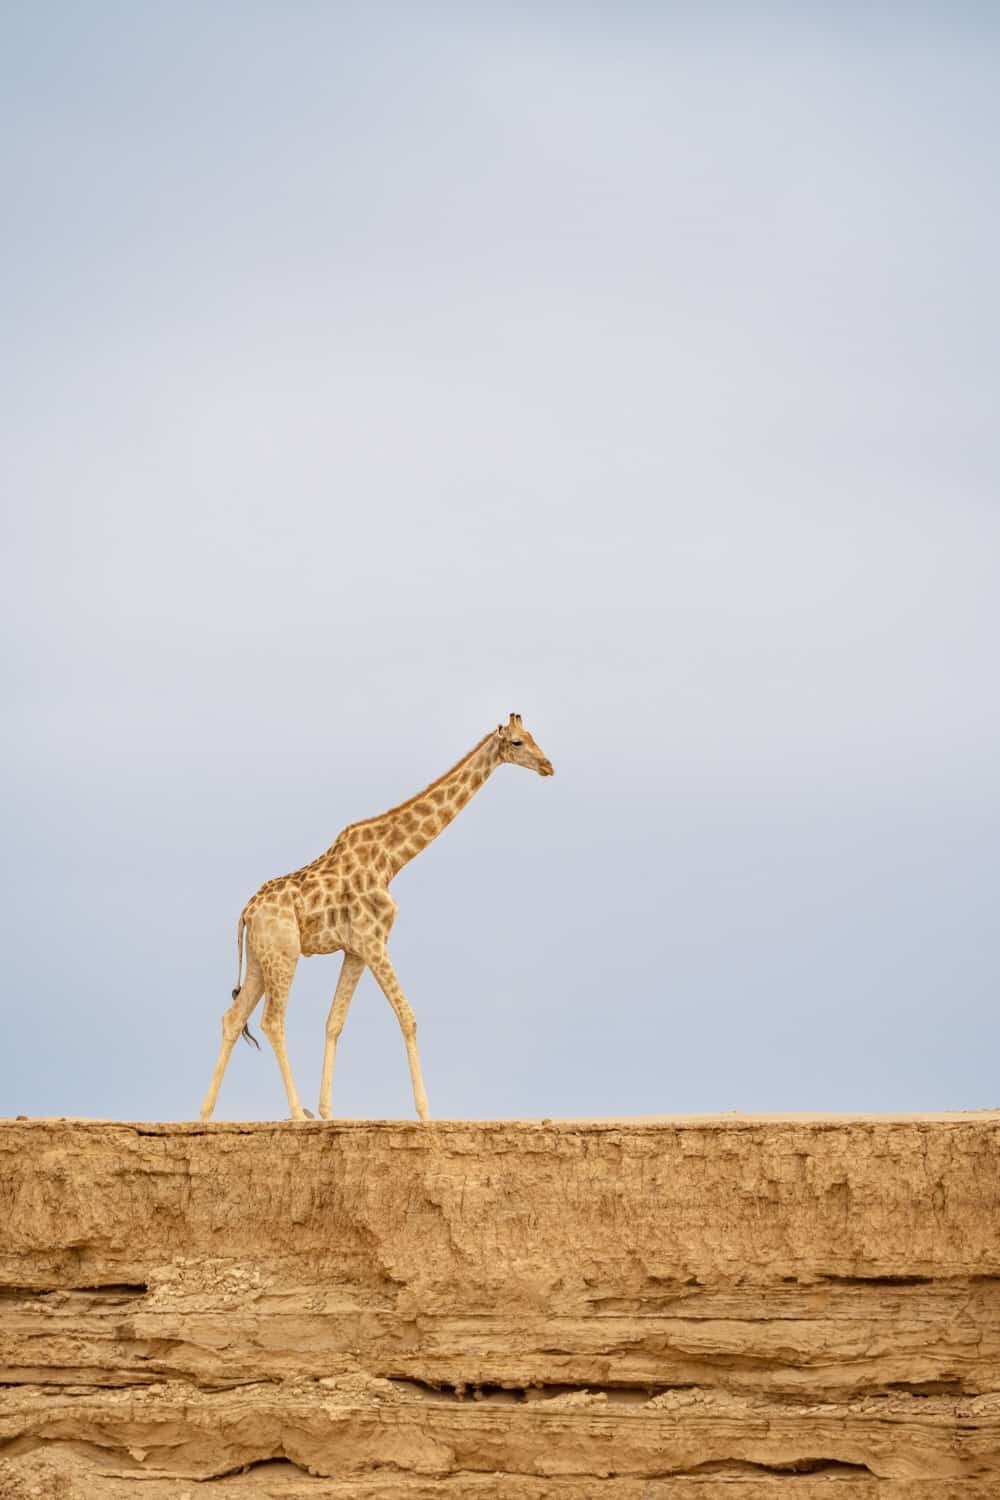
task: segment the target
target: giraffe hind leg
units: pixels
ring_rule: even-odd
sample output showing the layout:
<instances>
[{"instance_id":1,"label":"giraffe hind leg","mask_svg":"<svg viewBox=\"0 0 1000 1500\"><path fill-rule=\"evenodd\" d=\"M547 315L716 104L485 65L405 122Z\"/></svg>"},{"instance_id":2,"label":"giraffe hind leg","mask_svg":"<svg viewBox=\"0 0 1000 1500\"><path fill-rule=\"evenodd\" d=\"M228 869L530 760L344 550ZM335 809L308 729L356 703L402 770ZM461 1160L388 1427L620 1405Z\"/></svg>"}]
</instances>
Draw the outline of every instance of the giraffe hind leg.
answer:
<instances>
[{"instance_id":1,"label":"giraffe hind leg","mask_svg":"<svg viewBox=\"0 0 1000 1500\"><path fill-rule=\"evenodd\" d=\"M264 991L264 980L262 971L252 955L248 960L247 971L241 988L234 993L233 1002L222 1017L222 1040L216 1065L210 1085L202 1104L200 1113L203 1120L209 1119L213 1111L223 1076L237 1038L248 1030L247 1022Z\"/></svg>"},{"instance_id":2,"label":"giraffe hind leg","mask_svg":"<svg viewBox=\"0 0 1000 1500\"><path fill-rule=\"evenodd\" d=\"M285 1017L290 989L298 957L283 951L273 951L261 957L266 997L261 1029L270 1042L275 1053L285 1086L291 1118L297 1120L306 1118L306 1113L301 1104L287 1052L285 1037Z\"/></svg>"},{"instance_id":3,"label":"giraffe hind leg","mask_svg":"<svg viewBox=\"0 0 1000 1500\"><path fill-rule=\"evenodd\" d=\"M260 1045L256 1037L251 1031L248 1023L243 1025L242 1030L240 1034L242 1038L253 1045L258 1050L260 1050ZM232 990L232 999L236 1002L241 992L242 986Z\"/></svg>"}]
</instances>

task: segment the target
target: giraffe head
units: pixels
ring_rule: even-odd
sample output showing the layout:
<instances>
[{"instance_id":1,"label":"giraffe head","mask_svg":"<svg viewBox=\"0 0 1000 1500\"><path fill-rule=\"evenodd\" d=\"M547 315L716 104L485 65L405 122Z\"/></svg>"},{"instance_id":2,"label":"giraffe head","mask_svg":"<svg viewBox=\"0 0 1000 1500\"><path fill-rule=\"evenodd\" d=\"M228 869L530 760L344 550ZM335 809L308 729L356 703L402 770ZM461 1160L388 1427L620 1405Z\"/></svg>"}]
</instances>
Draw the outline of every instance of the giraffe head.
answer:
<instances>
[{"instance_id":1,"label":"giraffe head","mask_svg":"<svg viewBox=\"0 0 1000 1500\"><path fill-rule=\"evenodd\" d=\"M532 736L523 726L520 715L511 712L508 725L499 724L496 733L499 744L501 761L522 766L535 771L540 775L546 777L554 774L554 768Z\"/></svg>"}]
</instances>

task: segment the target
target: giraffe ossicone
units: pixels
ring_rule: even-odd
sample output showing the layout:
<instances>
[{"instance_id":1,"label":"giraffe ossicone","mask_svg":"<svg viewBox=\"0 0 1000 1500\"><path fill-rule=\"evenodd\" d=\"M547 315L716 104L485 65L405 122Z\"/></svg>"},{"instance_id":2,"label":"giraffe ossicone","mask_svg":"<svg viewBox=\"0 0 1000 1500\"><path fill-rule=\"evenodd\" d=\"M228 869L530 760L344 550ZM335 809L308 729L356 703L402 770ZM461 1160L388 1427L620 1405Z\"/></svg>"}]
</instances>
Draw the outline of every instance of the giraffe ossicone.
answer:
<instances>
[{"instance_id":1,"label":"giraffe ossicone","mask_svg":"<svg viewBox=\"0 0 1000 1500\"><path fill-rule=\"evenodd\" d=\"M370 969L396 1015L404 1037L416 1109L422 1122L430 1118L416 1041L416 1021L387 954L387 941L398 907L387 887L397 873L441 833L501 764L519 765L547 778L554 769L517 714L511 712L507 725L500 724L444 775L409 800L383 814L346 827L326 852L299 870L265 883L247 904L239 918L237 937L238 973L232 1004L222 1018L222 1042L213 1076L201 1108L201 1119L210 1119L231 1052L262 996L266 999L261 1026L278 1059L292 1119L305 1118L286 1051L285 1012L298 957L343 951L344 959L327 1021L319 1105L320 1117L330 1119L333 1069L337 1044L355 988L365 968ZM246 967L241 979L245 936Z\"/></svg>"}]
</instances>

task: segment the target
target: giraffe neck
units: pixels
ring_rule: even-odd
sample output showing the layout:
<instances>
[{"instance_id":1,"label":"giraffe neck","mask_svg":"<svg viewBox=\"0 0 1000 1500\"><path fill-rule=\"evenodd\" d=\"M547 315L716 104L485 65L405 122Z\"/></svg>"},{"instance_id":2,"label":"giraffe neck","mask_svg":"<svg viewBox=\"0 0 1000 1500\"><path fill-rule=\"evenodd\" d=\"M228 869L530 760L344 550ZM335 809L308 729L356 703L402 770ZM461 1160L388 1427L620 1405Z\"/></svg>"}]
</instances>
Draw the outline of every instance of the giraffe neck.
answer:
<instances>
[{"instance_id":1,"label":"giraffe neck","mask_svg":"<svg viewBox=\"0 0 1000 1500\"><path fill-rule=\"evenodd\" d=\"M361 826L372 829L376 843L387 852L394 875L438 836L450 823L483 785L500 762L499 745L496 735L491 733L455 766L425 790L401 805Z\"/></svg>"}]
</instances>

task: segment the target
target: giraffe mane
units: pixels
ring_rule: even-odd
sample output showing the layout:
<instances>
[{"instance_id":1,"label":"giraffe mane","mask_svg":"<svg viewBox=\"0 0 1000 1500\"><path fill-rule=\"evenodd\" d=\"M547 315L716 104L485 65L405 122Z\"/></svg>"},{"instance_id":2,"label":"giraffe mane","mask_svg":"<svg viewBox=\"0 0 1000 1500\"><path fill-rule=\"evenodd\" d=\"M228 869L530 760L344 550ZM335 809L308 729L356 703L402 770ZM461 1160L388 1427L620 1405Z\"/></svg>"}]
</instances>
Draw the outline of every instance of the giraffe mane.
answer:
<instances>
[{"instance_id":1,"label":"giraffe mane","mask_svg":"<svg viewBox=\"0 0 1000 1500\"><path fill-rule=\"evenodd\" d=\"M468 761L492 738L496 731L490 731L459 760L434 781L403 802L375 816L349 824L342 832L341 837L356 828L368 826L382 821L404 811L432 791L451 776Z\"/></svg>"}]
</instances>

